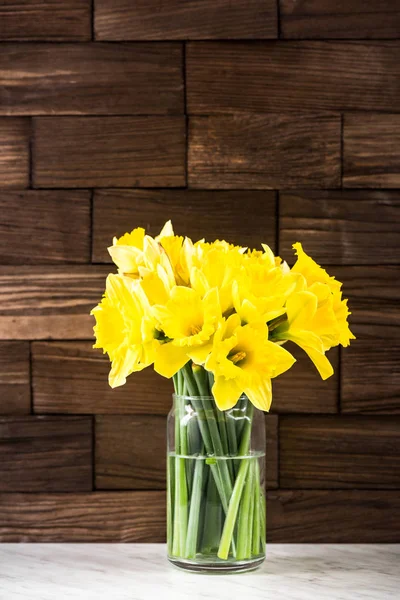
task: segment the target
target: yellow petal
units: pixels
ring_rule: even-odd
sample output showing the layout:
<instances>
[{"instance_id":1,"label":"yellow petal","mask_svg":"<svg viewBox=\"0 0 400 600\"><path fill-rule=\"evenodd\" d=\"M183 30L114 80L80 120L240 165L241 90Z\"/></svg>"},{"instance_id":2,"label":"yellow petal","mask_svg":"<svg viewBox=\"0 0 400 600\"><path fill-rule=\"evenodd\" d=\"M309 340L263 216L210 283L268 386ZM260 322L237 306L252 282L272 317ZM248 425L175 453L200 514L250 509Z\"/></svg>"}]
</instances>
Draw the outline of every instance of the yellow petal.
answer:
<instances>
[{"instance_id":1,"label":"yellow petal","mask_svg":"<svg viewBox=\"0 0 400 600\"><path fill-rule=\"evenodd\" d=\"M268 377L267 379L261 380L255 385L245 389L244 392L255 407L263 411L269 411L271 405L272 399L272 388L271 381Z\"/></svg>"},{"instance_id":2,"label":"yellow petal","mask_svg":"<svg viewBox=\"0 0 400 600\"><path fill-rule=\"evenodd\" d=\"M171 220L168 220L164 225L160 233L155 239L158 243L163 237L167 237L174 236L174 232Z\"/></svg>"},{"instance_id":3,"label":"yellow petal","mask_svg":"<svg viewBox=\"0 0 400 600\"><path fill-rule=\"evenodd\" d=\"M117 357L112 362L112 367L109 376L109 385L113 388L126 384L126 377L133 372L135 364L137 363L138 357L138 351L130 348L126 348L125 351L120 350Z\"/></svg>"},{"instance_id":4,"label":"yellow petal","mask_svg":"<svg viewBox=\"0 0 400 600\"><path fill-rule=\"evenodd\" d=\"M243 392L238 385L235 380L229 379L228 380L221 376L217 376L213 385L212 392L219 410L227 410L235 406L238 400Z\"/></svg>"},{"instance_id":5,"label":"yellow petal","mask_svg":"<svg viewBox=\"0 0 400 600\"><path fill-rule=\"evenodd\" d=\"M303 336L299 331L294 334L288 333L286 338L294 342L306 352L314 364L323 380L329 378L334 372L333 368L325 354L321 340L314 334L308 331L306 331ZM315 340L320 340L318 345Z\"/></svg>"},{"instance_id":6,"label":"yellow petal","mask_svg":"<svg viewBox=\"0 0 400 600\"><path fill-rule=\"evenodd\" d=\"M286 304L286 308L289 322L291 327L293 326L297 329L307 328L308 325L313 318L317 309L318 299L312 292L302 291L304 292L298 292L289 297Z\"/></svg>"},{"instance_id":7,"label":"yellow petal","mask_svg":"<svg viewBox=\"0 0 400 600\"><path fill-rule=\"evenodd\" d=\"M154 370L161 375L167 378L170 378L178 372L189 360L185 348L173 345L170 341L169 343L160 344L156 351L154 365Z\"/></svg>"},{"instance_id":8,"label":"yellow petal","mask_svg":"<svg viewBox=\"0 0 400 600\"><path fill-rule=\"evenodd\" d=\"M212 350L213 346L213 342L211 341L202 345L187 348L187 354L191 359L194 363L202 365L206 362L207 358Z\"/></svg>"},{"instance_id":9,"label":"yellow petal","mask_svg":"<svg viewBox=\"0 0 400 600\"><path fill-rule=\"evenodd\" d=\"M115 245L108 248L108 251L113 261L117 266L123 273L133 273L133 274L138 272L138 266L142 260L142 251L137 248L133 246Z\"/></svg>"}]
</instances>

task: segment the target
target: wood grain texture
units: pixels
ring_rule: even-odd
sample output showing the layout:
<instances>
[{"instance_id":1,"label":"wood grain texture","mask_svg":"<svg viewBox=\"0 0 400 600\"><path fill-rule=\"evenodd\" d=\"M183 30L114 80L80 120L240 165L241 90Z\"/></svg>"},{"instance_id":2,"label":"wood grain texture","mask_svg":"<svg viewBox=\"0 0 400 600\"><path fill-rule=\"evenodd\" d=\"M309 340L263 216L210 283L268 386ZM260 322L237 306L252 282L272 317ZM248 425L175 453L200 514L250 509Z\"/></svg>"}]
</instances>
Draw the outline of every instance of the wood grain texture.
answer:
<instances>
[{"instance_id":1,"label":"wood grain texture","mask_svg":"<svg viewBox=\"0 0 400 600\"><path fill-rule=\"evenodd\" d=\"M334 369L335 374L327 380L323 381L313 364L306 354L295 345L289 343L285 348L295 357L297 361L290 370L273 380L273 399L271 410L275 413L334 413L338 412L339 396L339 353L337 348L332 349L327 355Z\"/></svg>"},{"instance_id":2,"label":"wood grain texture","mask_svg":"<svg viewBox=\"0 0 400 600\"><path fill-rule=\"evenodd\" d=\"M394 114L346 114L344 118L343 141L343 186L348 187L369 188L373 187L382 188L393 188L400 187L400 156L398 150L400 142L400 115ZM398 100L392 107L399 106Z\"/></svg>"},{"instance_id":3,"label":"wood grain texture","mask_svg":"<svg viewBox=\"0 0 400 600\"><path fill-rule=\"evenodd\" d=\"M280 251L285 258L290 257L293 252L292 247L293 242L298 241L302 242L304 248L317 262L325 265L334 264L366 265L379 264L400 264L399 244L400 236L400 193L396 191L333 191L298 191L290 193L281 192L279 196L280 208Z\"/></svg>"},{"instance_id":4,"label":"wood grain texture","mask_svg":"<svg viewBox=\"0 0 400 600\"><path fill-rule=\"evenodd\" d=\"M327 111L359 110L394 111L399 109L400 91L398 68L400 57L400 41L374 42L311 42L283 42L237 43L209 42L188 44L186 62L188 111L192 114L205 114L241 111Z\"/></svg>"},{"instance_id":5,"label":"wood grain texture","mask_svg":"<svg viewBox=\"0 0 400 600\"><path fill-rule=\"evenodd\" d=\"M370 39L399 38L400 26L400 0L348 0L342 4L331 0L279 0L280 14L281 36L287 39L291 38L302 39L307 38L320 39L339 38L356 39Z\"/></svg>"},{"instance_id":6,"label":"wood grain texture","mask_svg":"<svg viewBox=\"0 0 400 600\"><path fill-rule=\"evenodd\" d=\"M13 267L4 265L0 269L0 339L72 339L92 338L94 321L89 312L99 301L104 291L106 274L110 271L107 267L77 266L59 266L55 267L27 266Z\"/></svg>"},{"instance_id":7,"label":"wood grain texture","mask_svg":"<svg viewBox=\"0 0 400 600\"><path fill-rule=\"evenodd\" d=\"M274 192L264 191L214 191L192 190L98 190L94 196L93 229L93 250L92 259L96 262L111 262L107 249L112 243L113 236L119 236L138 226L143 226L152 235L157 235L167 219L171 219L177 234L189 236L195 241L204 237L209 241L216 239L225 239L229 242L252 247L260 247L261 239L274 249L276 226L275 210L276 196Z\"/></svg>"},{"instance_id":8,"label":"wood grain texture","mask_svg":"<svg viewBox=\"0 0 400 600\"><path fill-rule=\"evenodd\" d=\"M354 330L357 340L346 350L346 354L342 361L342 377L341 408L344 413L353 413L400 414L400 344L398 332L398 328L394 327L368 324L354 326Z\"/></svg>"},{"instance_id":9,"label":"wood grain texture","mask_svg":"<svg viewBox=\"0 0 400 600\"><path fill-rule=\"evenodd\" d=\"M165 542L165 509L166 501L164 492L137 492L128 492L41 494L0 494L0 537L3 542L70 542L102 543Z\"/></svg>"},{"instance_id":10,"label":"wood grain texture","mask_svg":"<svg viewBox=\"0 0 400 600\"><path fill-rule=\"evenodd\" d=\"M147 415L134 417L120 416L97 416L95 428L95 483L96 489L121 489L125 490L134 489L166 489L166 420L164 416Z\"/></svg>"},{"instance_id":11,"label":"wood grain texture","mask_svg":"<svg viewBox=\"0 0 400 600\"><path fill-rule=\"evenodd\" d=\"M108 357L99 350L93 350L91 342L38 342L32 344L33 407L35 413L106 414L140 414L165 415L169 412L172 402L173 385L171 381L161 377L149 369L133 374L124 386L114 389L109 388L108 377L110 366Z\"/></svg>"},{"instance_id":12,"label":"wood grain texture","mask_svg":"<svg viewBox=\"0 0 400 600\"><path fill-rule=\"evenodd\" d=\"M158 45L148 44L104 44L100 43L66 44L15 44L6 44L0 55L0 115L79 115L152 114L183 113L182 46L176 43Z\"/></svg>"},{"instance_id":13,"label":"wood grain texture","mask_svg":"<svg viewBox=\"0 0 400 600\"><path fill-rule=\"evenodd\" d=\"M30 356L29 343L25 342L0 342L0 415L17 414L26 414L30 413L31 406L30 387Z\"/></svg>"},{"instance_id":14,"label":"wood grain texture","mask_svg":"<svg viewBox=\"0 0 400 600\"><path fill-rule=\"evenodd\" d=\"M185 117L150 117L94 117L34 118L33 182L35 187L117 187L142 186L167 187L185 185Z\"/></svg>"},{"instance_id":15,"label":"wood grain texture","mask_svg":"<svg viewBox=\"0 0 400 600\"><path fill-rule=\"evenodd\" d=\"M281 490L267 493L268 522L267 527L267 542L293 543L395 543L400 541L400 496L397 491L319 490Z\"/></svg>"},{"instance_id":16,"label":"wood grain texture","mask_svg":"<svg viewBox=\"0 0 400 600\"><path fill-rule=\"evenodd\" d=\"M20 189L28 187L29 183L29 160L30 154L29 147L30 133L31 127L30 120L22 118L0 118L0 188L14 188Z\"/></svg>"},{"instance_id":17,"label":"wood grain texture","mask_svg":"<svg viewBox=\"0 0 400 600\"><path fill-rule=\"evenodd\" d=\"M340 185L340 118L335 115L301 115L293 116L273 114L242 115L231 116L194 117L190 119L188 162L188 179L190 188L224 188L228 189L241 187L254 189L287 187L292 188L307 185L312 188L329 187L336 187Z\"/></svg>"},{"instance_id":18,"label":"wood grain texture","mask_svg":"<svg viewBox=\"0 0 400 600\"><path fill-rule=\"evenodd\" d=\"M129 0L95 0L95 29L96 39L103 40L157 40L180 39L184 40L195 39L260 39L277 37L277 6L275 0L236 0L232 2L228 0L171 0L167 4L155 0L137 0L133 3Z\"/></svg>"},{"instance_id":19,"label":"wood grain texture","mask_svg":"<svg viewBox=\"0 0 400 600\"><path fill-rule=\"evenodd\" d=\"M0 417L0 492L68 492L88 491L92 489L92 420L88 417L45 417Z\"/></svg>"},{"instance_id":20,"label":"wood grain texture","mask_svg":"<svg viewBox=\"0 0 400 600\"><path fill-rule=\"evenodd\" d=\"M15 40L78 41L91 40L91 0L41 0L2 0L0 7L0 40L10 41Z\"/></svg>"},{"instance_id":21,"label":"wood grain texture","mask_svg":"<svg viewBox=\"0 0 400 600\"><path fill-rule=\"evenodd\" d=\"M71 494L0 494L0 536L3 542L36 542L49 543L73 542L100 543L165 542L165 493L161 491L110 492ZM344 543L392 543L399 542L399 527L400 499L397 491L317 490L279 490L267 492L268 515L267 541L282 543Z\"/></svg>"},{"instance_id":22,"label":"wood grain texture","mask_svg":"<svg viewBox=\"0 0 400 600\"><path fill-rule=\"evenodd\" d=\"M280 453L280 484L281 488L324 489L368 488L373 489L400 489L400 419L395 417L384 417L346 416L342 415L325 417L293 416L281 416L279 433Z\"/></svg>"},{"instance_id":23,"label":"wood grain texture","mask_svg":"<svg viewBox=\"0 0 400 600\"><path fill-rule=\"evenodd\" d=\"M346 267L331 267L327 270L343 283L343 293L345 297L349 296L349 306L352 313L350 319L351 323L362 324L368 326L372 325L387 326L400 325L399 303L400 299L400 266L368 266Z\"/></svg>"},{"instance_id":24,"label":"wood grain texture","mask_svg":"<svg viewBox=\"0 0 400 600\"><path fill-rule=\"evenodd\" d=\"M50 192L42 191L6 192L0 190L0 206L1 218L0 233L0 264L38 264L66 262L71 263L85 263L90 262L90 238L91 234L90 199L90 192L84 191L54 191Z\"/></svg>"}]
</instances>

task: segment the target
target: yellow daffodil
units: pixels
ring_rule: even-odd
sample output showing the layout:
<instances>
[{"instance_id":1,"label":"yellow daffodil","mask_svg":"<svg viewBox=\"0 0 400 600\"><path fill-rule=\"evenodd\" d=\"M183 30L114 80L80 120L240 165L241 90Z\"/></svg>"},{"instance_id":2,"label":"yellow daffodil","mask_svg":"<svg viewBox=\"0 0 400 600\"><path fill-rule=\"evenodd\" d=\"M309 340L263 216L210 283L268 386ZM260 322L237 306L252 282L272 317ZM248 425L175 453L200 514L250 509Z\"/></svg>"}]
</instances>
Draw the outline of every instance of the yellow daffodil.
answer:
<instances>
[{"instance_id":1,"label":"yellow daffodil","mask_svg":"<svg viewBox=\"0 0 400 600\"><path fill-rule=\"evenodd\" d=\"M127 375L133 372L141 370L153 362L157 343L154 337L154 323L147 300L138 282L120 275L111 274L107 277L105 294L99 305L90 312L96 319L94 330L96 338L95 348L102 348L109 356L112 366L109 376L109 382L112 388L125 384Z\"/></svg>"},{"instance_id":2,"label":"yellow daffodil","mask_svg":"<svg viewBox=\"0 0 400 600\"><path fill-rule=\"evenodd\" d=\"M154 367L156 371L167 377L171 377L191 359L199 363L204 362L211 349L212 343L211 339L221 319L221 311L219 303L218 292L215 288L206 293L204 298L193 289L181 286L177 286L172 289L170 298L165 305L157 305L153 307L153 313L157 323L157 327L165 336L169 342L162 344L158 351Z\"/></svg>"},{"instance_id":3,"label":"yellow daffodil","mask_svg":"<svg viewBox=\"0 0 400 600\"><path fill-rule=\"evenodd\" d=\"M171 221L167 221L160 233L154 240L145 234L145 230L141 227L134 229L131 233L127 233L119 238L113 237L113 246L108 248L109 253L114 262L118 266L120 274L128 274L135 277L139 275L139 267L145 265L145 255L154 252L154 245L150 243L150 239L154 241L157 253L157 245L164 237L174 235Z\"/></svg>"},{"instance_id":4,"label":"yellow daffodil","mask_svg":"<svg viewBox=\"0 0 400 600\"><path fill-rule=\"evenodd\" d=\"M239 316L235 314L229 317L219 328L214 337L213 350L205 362L206 369L214 373L215 381L212 391L219 409L226 410L233 407L242 394L246 394L254 405L264 411L269 411L272 398L271 378L276 377L291 367L295 361L294 357L282 347L268 340L268 329L266 325L241 325Z\"/></svg>"},{"instance_id":5,"label":"yellow daffodil","mask_svg":"<svg viewBox=\"0 0 400 600\"><path fill-rule=\"evenodd\" d=\"M218 290L222 313L225 314L233 309L232 285L234 281L239 282L243 280L244 273L242 248L237 247L217 241L213 244L195 244L195 252L192 263L191 278L190 282L193 288L201 294L205 294L210 289L217 288Z\"/></svg>"},{"instance_id":6,"label":"yellow daffodil","mask_svg":"<svg viewBox=\"0 0 400 600\"><path fill-rule=\"evenodd\" d=\"M344 347L349 345L351 339L356 339L351 331L347 320L350 313L347 306L347 300L343 300L341 290L342 284L331 276L310 257L304 251L300 243L297 243L292 246L296 251L298 257L296 262L291 271L294 273L301 274L305 280L309 290L315 293L315 288L311 290L311 286L322 283L329 287L332 294L332 299L331 306L336 318L337 330L334 335L331 331L331 337L337 340L330 347L340 343Z\"/></svg>"},{"instance_id":7,"label":"yellow daffodil","mask_svg":"<svg viewBox=\"0 0 400 600\"><path fill-rule=\"evenodd\" d=\"M184 239L182 236L164 236L160 242L167 255L173 271L177 285L188 286L190 281L190 273L192 264L193 244L189 237Z\"/></svg>"},{"instance_id":8,"label":"yellow daffodil","mask_svg":"<svg viewBox=\"0 0 400 600\"><path fill-rule=\"evenodd\" d=\"M309 356L314 363L322 378L326 379L333 374L333 369L328 359L325 355L325 347L323 341L324 334L328 332L330 325L336 329L336 320L332 311L328 306L326 311L323 305L322 310L318 311L318 299L317 295L309 291L304 291L293 294L287 301L286 306L287 319L273 331L273 341L285 341L289 340L300 346Z\"/></svg>"}]
</instances>

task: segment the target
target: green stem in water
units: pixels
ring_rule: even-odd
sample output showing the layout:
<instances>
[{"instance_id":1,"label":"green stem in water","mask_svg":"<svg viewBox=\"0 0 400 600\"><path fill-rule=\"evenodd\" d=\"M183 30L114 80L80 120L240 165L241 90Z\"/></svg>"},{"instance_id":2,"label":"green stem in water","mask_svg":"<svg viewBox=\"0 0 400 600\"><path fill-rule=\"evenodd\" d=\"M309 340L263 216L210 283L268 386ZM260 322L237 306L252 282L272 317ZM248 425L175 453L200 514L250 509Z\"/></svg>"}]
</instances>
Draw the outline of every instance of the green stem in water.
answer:
<instances>
[{"instance_id":1,"label":"green stem in water","mask_svg":"<svg viewBox=\"0 0 400 600\"><path fill-rule=\"evenodd\" d=\"M263 491L261 489L260 500L260 515L261 537L260 535L261 540L262 548L261 548L263 552L265 552L266 538L266 499Z\"/></svg>"},{"instance_id":2,"label":"green stem in water","mask_svg":"<svg viewBox=\"0 0 400 600\"><path fill-rule=\"evenodd\" d=\"M250 558L250 554L249 533L252 528L251 503L253 480L253 475L251 459L247 459L248 464L246 480L240 506L238 525L237 559L240 560Z\"/></svg>"},{"instance_id":3,"label":"green stem in water","mask_svg":"<svg viewBox=\"0 0 400 600\"><path fill-rule=\"evenodd\" d=\"M239 468L229 505L228 512L226 516L225 522L218 552L218 557L227 560L234 530L239 507L249 465L249 460L241 459ZM246 456L249 451L253 412L254 410L252 403L248 402L246 421L243 430L242 437L239 449L239 456Z\"/></svg>"},{"instance_id":4,"label":"green stem in water","mask_svg":"<svg viewBox=\"0 0 400 600\"><path fill-rule=\"evenodd\" d=\"M196 550L198 534L198 529L200 513L200 506L202 494L202 488L204 464L204 460L201 458L197 460L194 470L192 492L191 496L189 516L185 552L185 558L194 558L196 554Z\"/></svg>"},{"instance_id":5,"label":"green stem in water","mask_svg":"<svg viewBox=\"0 0 400 600\"><path fill-rule=\"evenodd\" d=\"M201 545L201 554L211 554L217 550L221 533L222 525L222 510L219 495L214 477L208 477L208 483L205 498L205 511L203 533Z\"/></svg>"},{"instance_id":6,"label":"green stem in water","mask_svg":"<svg viewBox=\"0 0 400 600\"><path fill-rule=\"evenodd\" d=\"M187 446L186 431L181 425L181 418L182 406L179 400L176 405L175 426L175 491L174 524L173 555L182 556L185 549L185 545L187 532L188 510L188 496L185 463L185 459L177 457L180 454L185 454L185 449L187 453ZM174 382L177 387L179 393L182 383L181 379L177 378Z\"/></svg>"},{"instance_id":7,"label":"green stem in water","mask_svg":"<svg viewBox=\"0 0 400 600\"><path fill-rule=\"evenodd\" d=\"M253 523L252 546L252 554L256 556L260 553L260 474L258 461L256 458L254 465L254 512Z\"/></svg>"}]
</instances>

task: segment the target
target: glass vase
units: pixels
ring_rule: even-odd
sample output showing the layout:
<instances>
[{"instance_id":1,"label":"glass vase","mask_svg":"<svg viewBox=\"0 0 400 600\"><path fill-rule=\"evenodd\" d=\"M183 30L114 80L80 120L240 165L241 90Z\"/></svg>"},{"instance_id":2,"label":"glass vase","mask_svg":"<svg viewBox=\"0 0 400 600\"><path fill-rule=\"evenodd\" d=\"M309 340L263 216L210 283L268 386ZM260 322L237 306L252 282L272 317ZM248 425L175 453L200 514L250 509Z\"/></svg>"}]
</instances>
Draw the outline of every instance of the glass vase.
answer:
<instances>
[{"instance_id":1,"label":"glass vase","mask_svg":"<svg viewBox=\"0 0 400 600\"><path fill-rule=\"evenodd\" d=\"M235 572L252 570L261 564L265 557L266 514L264 484L265 442L264 415L243 395L232 409L223 412L218 409L213 397L173 395L173 407L168 417L167 502L167 540L169 560L178 567L193 571L220 572Z\"/></svg>"}]
</instances>

